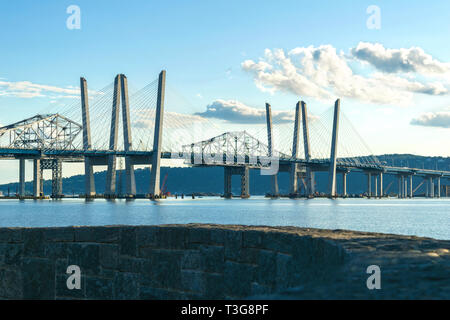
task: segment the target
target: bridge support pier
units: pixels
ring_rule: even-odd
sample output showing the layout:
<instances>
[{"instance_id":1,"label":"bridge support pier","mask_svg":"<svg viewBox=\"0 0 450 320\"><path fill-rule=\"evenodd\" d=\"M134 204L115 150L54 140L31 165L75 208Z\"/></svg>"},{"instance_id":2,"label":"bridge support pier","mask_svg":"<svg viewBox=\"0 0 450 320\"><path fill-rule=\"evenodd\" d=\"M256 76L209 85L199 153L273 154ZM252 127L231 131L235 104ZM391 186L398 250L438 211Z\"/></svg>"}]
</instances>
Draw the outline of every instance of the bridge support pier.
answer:
<instances>
[{"instance_id":1,"label":"bridge support pier","mask_svg":"<svg viewBox=\"0 0 450 320\"><path fill-rule=\"evenodd\" d=\"M372 175L369 171L369 173L367 173L367 194L369 198L372 196Z\"/></svg>"},{"instance_id":2,"label":"bridge support pier","mask_svg":"<svg viewBox=\"0 0 450 320\"><path fill-rule=\"evenodd\" d=\"M413 196L413 177L411 174L409 177L409 198L411 198L412 200Z\"/></svg>"},{"instance_id":3,"label":"bridge support pier","mask_svg":"<svg viewBox=\"0 0 450 320\"><path fill-rule=\"evenodd\" d=\"M95 184L93 166L89 157L85 157L84 163L85 171L85 193L86 197L90 197L95 196Z\"/></svg>"},{"instance_id":4,"label":"bridge support pier","mask_svg":"<svg viewBox=\"0 0 450 320\"><path fill-rule=\"evenodd\" d=\"M19 161L19 197L24 197L25 195L25 160L24 158L20 158Z\"/></svg>"},{"instance_id":5,"label":"bridge support pier","mask_svg":"<svg viewBox=\"0 0 450 320\"><path fill-rule=\"evenodd\" d=\"M431 175L429 178L429 197L432 198L434 197L434 187L433 178Z\"/></svg>"},{"instance_id":6,"label":"bridge support pier","mask_svg":"<svg viewBox=\"0 0 450 320\"><path fill-rule=\"evenodd\" d=\"M378 176L376 173L374 176L374 197L377 198L378 196Z\"/></svg>"},{"instance_id":7,"label":"bridge support pier","mask_svg":"<svg viewBox=\"0 0 450 320\"><path fill-rule=\"evenodd\" d=\"M248 198L250 197L249 188L249 168L246 166L242 168L241 177L241 198Z\"/></svg>"},{"instance_id":8,"label":"bridge support pier","mask_svg":"<svg viewBox=\"0 0 450 320\"><path fill-rule=\"evenodd\" d=\"M291 165L290 176L290 195L292 196L296 196L298 193L298 173L297 175L298 169L298 165L295 163Z\"/></svg>"},{"instance_id":9,"label":"bridge support pier","mask_svg":"<svg viewBox=\"0 0 450 320\"><path fill-rule=\"evenodd\" d=\"M246 165L242 167L224 167L224 198L232 198L232 175L239 175L241 184L241 195L240 193L241 198L250 198L249 185L249 169Z\"/></svg>"},{"instance_id":10,"label":"bridge support pier","mask_svg":"<svg viewBox=\"0 0 450 320\"><path fill-rule=\"evenodd\" d=\"M440 177L437 177L437 198L440 198L441 196L441 188Z\"/></svg>"},{"instance_id":11,"label":"bridge support pier","mask_svg":"<svg viewBox=\"0 0 450 320\"><path fill-rule=\"evenodd\" d=\"M379 197L382 198L383 198L384 194L383 185L383 172L380 172L379 175L380 181L379 185L380 183L379 189L380 187L380 192Z\"/></svg>"},{"instance_id":12,"label":"bridge support pier","mask_svg":"<svg viewBox=\"0 0 450 320\"><path fill-rule=\"evenodd\" d=\"M348 171L344 171L343 173L342 171L342 195L343 197L347 197L347 176L349 172Z\"/></svg>"},{"instance_id":13,"label":"bridge support pier","mask_svg":"<svg viewBox=\"0 0 450 320\"><path fill-rule=\"evenodd\" d=\"M62 161L58 159L53 159L52 172L52 197L55 198L61 198L63 194L62 187Z\"/></svg>"},{"instance_id":14,"label":"bridge support pier","mask_svg":"<svg viewBox=\"0 0 450 320\"><path fill-rule=\"evenodd\" d=\"M232 196L232 173L229 167L224 167L224 197L227 198L231 198Z\"/></svg>"},{"instance_id":15,"label":"bridge support pier","mask_svg":"<svg viewBox=\"0 0 450 320\"><path fill-rule=\"evenodd\" d=\"M41 196L41 185L40 187L41 181L41 176L40 159L34 159L33 162L33 196L36 198Z\"/></svg>"}]
</instances>

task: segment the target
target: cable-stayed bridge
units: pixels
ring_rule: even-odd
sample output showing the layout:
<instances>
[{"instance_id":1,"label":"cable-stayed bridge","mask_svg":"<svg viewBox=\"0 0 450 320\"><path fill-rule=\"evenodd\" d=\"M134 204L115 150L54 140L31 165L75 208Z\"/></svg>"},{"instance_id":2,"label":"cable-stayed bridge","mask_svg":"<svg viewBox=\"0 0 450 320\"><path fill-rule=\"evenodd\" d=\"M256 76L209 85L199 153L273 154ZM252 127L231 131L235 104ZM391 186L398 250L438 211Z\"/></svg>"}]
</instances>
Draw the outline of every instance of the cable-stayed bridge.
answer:
<instances>
[{"instance_id":1,"label":"cable-stayed bridge","mask_svg":"<svg viewBox=\"0 0 450 320\"><path fill-rule=\"evenodd\" d=\"M0 159L19 159L19 197L25 197L25 160L33 160L33 197L43 197L43 170L52 170L52 197L63 197L62 182L62 162L83 162L85 171L85 197L95 197L94 166L107 166L107 173L105 197L118 197L116 186L117 158L125 159L126 197L136 197L136 188L134 167L139 165L152 166L147 197L156 198L161 197L160 182L161 159L168 159L192 166L224 166L224 197L231 197L231 181L233 174L241 177L241 197L249 197L249 170L256 169L271 177L271 189L267 192L273 197L279 196L277 176L278 172L288 172L290 177L290 196L295 197L301 194L313 197L321 192L331 197L347 196L347 175L354 170L367 174L367 196L380 197L387 195L383 182L384 174L396 175L398 179L398 197L412 197L419 187L425 184L427 197L440 197L441 187L441 178L450 179L450 171L388 166L380 162L373 154L340 109L340 100L336 101L334 108L319 117L309 116L306 103L302 101L297 103L292 121L274 122L270 105L266 103L265 124L258 127L243 130L236 124L220 123L201 116L179 113L179 107L186 108L186 102L177 94L166 90L166 74L163 70L157 79L142 89L129 93L127 76L118 74L113 83L98 91L88 91L87 80L80 78L80 97L62 105L55 105L55 109L0 128ZM315 175L318 171L328 171L329 181L327 190L316 190ZM338 174L342 175L342 193L337 195L336 178ZM417 186L413 186L413 176L422 176L424 181Z\"/></svg>"}]
</instances>

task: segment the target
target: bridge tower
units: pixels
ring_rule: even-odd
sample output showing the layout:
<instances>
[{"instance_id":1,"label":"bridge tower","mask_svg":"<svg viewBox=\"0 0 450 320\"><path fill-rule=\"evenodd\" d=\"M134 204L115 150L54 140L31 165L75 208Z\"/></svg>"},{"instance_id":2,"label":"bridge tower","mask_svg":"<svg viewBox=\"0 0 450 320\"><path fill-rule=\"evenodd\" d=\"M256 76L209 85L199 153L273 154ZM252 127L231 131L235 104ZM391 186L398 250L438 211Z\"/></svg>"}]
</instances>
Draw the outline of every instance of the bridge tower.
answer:
<instances>
[{"instance_id":1,"label":"bridge tower","mask_svg":"<svg viewBox=\"0 0 450 320\"><path fill-rule=\"evenodd\" d=\"M300 102L298 102L296 106L294 125L293 139L292 156L293 159L297 159L298 155L299 137L299 133L300 129L301 119ZM290 195L295 196L298 192L298 171L299 165L295 162L291 164L290 181Z\"/></svg>"},{"instance_id":2,"label":"bridge tower","mask_svg":"<svg viewBox=\"0 0 450 320\"><path fill-rule=\"evenodd\" d=\"M164 109L165 87L166 71L163 69L159 75L157 100L156 113L154 135L153 145L152 164L151 170L150 181L149 193L151 197L156 197L160 196L160 170L161 154L162 136Z\"/></svg>"},{"instance_id":3,"label":"bridge tower","mask_svg":"<svg viewBox=\"0 0 450 320\"><path fill-rule=\"evenodd\" d=\"M268 145L268 155L271 159L273 155L273 132L272 119L271 108L270 104L266 103L266 119L267 123ZM279 193L278 190L278 186L277 173L275 172L271 177L271 195L277 197Z\"/></svg>"},{"instance_id":4,"label":"bridge tower","mask_svg":"<svg viewBox=\"0 0 450 320\"><path fill-rule=\"evenodd\" d=\"M301 103L302 111L302 116L303 132L304 146L305 160L309 162L311 159L311 154L309 134L308 118L307 111L307 107L306 103L302 101ZM307 195L311 196L315 193L314 186L315 185L314 178L314 173L309 165L306 168L307 191Z\"/></svg>"},{"instance_id":5,"label":"bridge tower","mask_svg":"<svg viewBox=\"0 0 450 320\"><path fill-rule=\"evenodd\" d=\"M328 188L328 193L330 197L336 197L336 165L337 157L338 139L339 123L340 103L340 99L335 101L334 115L333 126L332 139L330 157L329 179Z\"/></svg>"},{"instance_id":6,"label":"bridge tower","mask_svg":"<svg viewBox=\"0 0 450 320\"><path fill-rule=\"evenodd\" d=\"M109 151L117 151L120 104L122 101L122 116L123 124L124 146L125 153L132 150L132 141L130 121L127 78L122 74L120 74L115 77L114 88L113 103L111 121ZM106 184L106 195L113 196L116 192L116 164L117 156L114 154L108 156L108 166ZM126 156L126 173L127 195L133 197L136 193L135 179L134 172L134 166L130 156Z\"/></svg>"},{"instance_id":7,"label":"bridge tower","mask_svg":"<svg viewBox=\"0 0 450 320\"><path fill-rule=\"evenodd\" d=\"M81 77L80 80L81 97L82 113L83 137L83 149L86 151L91 150L92 146L91 138L90 119L89 106L88 97L87 82L85 78ZM85 194L88 198L95 195L95 185L93 167L91 158L86 155L84 160L85 174Z\"/></svg>"}]
</instances>

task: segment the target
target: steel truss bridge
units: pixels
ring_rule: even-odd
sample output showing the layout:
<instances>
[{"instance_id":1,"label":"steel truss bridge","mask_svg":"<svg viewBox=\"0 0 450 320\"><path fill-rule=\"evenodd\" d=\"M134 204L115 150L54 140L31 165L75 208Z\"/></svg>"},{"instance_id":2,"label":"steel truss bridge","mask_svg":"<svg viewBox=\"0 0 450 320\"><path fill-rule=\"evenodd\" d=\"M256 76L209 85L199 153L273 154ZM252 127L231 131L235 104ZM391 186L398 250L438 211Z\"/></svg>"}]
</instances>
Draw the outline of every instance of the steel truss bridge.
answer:
<instances>
[{"instance_id":1,"label":"steel truss bridge","mask_svg":"<svg viewBox=\"0 0 450 320\"><path fill-rule=\"evenodd\" d=\"M415 191L424 183L427 187L427 197L441 197L441 179L450 179L450 171L388 166L381 164L376 157L369 155L357 156L339 156L342 145L339 140L341 125L340 100L336 101L333 111L333 119L328 154L322 157L312 156L315 144L311 144L310 127L306 103L301 101L296 104L291 153L277 151L274 147L274 140L271 106L266 103L266 121L267 143L246 131L230 131L210 138L181 145L179 149L163 150L163 141L165 86L166 72L162 71L154 85L157 89L153 92L147 87L137 93L136 105L146 104L144 97L155 96L155 108L145 113L145 109L130 111L130 103L127 78L122 74L117 75L111 92L104 90L94 106L100 106L106 110L91 123L91 116L86 79L80 78L81 104L76 121L59 113L39 115L0 128L0 159L19 159L19 197L25 197L25 160L33 160L33 197L43 197L43 170L52 170L52 197L62 197L62 162L83 162L85 170L85 197L96 197L93 166L107 166L107 173L105 197L116 197L116 176L117 158L125 158L126 194L128 198L136 196L134 165L151 165L151 174L147 196L151 198L161 197L160 182L160 171L161 159L183 160L186 165L205 167L210 166L224 167L224 197L231 197L231 177L238 174L241 179L241 197L249 197L249 169L261 170L261 174L271 176L271 189L269 194L275 197L279 195L277 176L278 172L288 172L290 176L290 196L299 196L302 181L306 195L313 196L318 194L315 185L315 172L326 171L329 177L328 189L325 193L330 197L347 196L347 175L354 170L367 174L367 196L382 197L388 192L384 190L383 178L385 174L396 175L398 179L398 198L413 197ZM143 141L134 149L132 133L140 129L152 131L152 148L143 147ZM91 129L97 122L109 122L109 124L93 136ZM336 191L336 174L342 174L342 194L338 195ZM95 146L95 140L99 136L110 137L105 145ZM413 186L412 176L424 177L420 186ZM166 121L175 122L168 112ZM301 144L303 154L299 156ZM78 109L72 106L72 113ZM120 127L124 133L119 136Z\"/></svg>"}]
</instances>

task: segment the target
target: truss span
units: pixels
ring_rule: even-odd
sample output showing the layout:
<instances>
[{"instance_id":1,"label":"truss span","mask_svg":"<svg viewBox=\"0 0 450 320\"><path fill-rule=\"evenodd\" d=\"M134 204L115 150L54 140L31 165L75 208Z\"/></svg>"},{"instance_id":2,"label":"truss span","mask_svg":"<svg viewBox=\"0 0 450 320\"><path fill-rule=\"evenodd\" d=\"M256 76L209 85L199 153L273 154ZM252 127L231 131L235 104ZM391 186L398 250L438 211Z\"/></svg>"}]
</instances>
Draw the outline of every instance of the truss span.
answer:
<instances>
[{"instance_id":1,"label":"truss span","mask_svg":"<svg viewBox=\"0 0 450 320\"><path fill-rule=\"evenodd\" d=\"M82 130L81 125L57 113L55 114L50 114L38 115L0 128L0 146L7 148L28 149L51 150L58 150L75 149L74 141L79 135Z\"/></svg>"},{"instance_id":2,"label":"truss span","mask_svg":"<svg viewBox=\"0 0 450 320\"><path fill-rule=\"evenodd\" d=\"M186 163L201 165L218 165L247 164L257 166L269 165L272 159L286 158L286 155L277 151L273 152L272 157L269 156L269 150L268 146L245 131L237 131L233 132L226 132L218 136L205 140L187 145L182 145L182 153L176 155L181 158L185 158Z\"/></svg>"}]
</instances>

